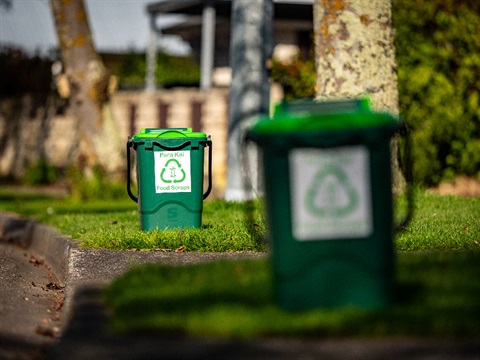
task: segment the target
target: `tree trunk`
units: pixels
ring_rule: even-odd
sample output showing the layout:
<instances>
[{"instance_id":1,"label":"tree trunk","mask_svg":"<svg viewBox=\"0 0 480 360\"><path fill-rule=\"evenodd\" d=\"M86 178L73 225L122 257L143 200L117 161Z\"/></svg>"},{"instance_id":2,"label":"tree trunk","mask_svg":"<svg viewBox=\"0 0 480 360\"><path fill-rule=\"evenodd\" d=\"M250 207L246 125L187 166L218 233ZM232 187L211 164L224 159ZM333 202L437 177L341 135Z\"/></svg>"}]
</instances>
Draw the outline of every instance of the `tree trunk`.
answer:
<instances>
[{"instance_id":1,"label":"tree trunk","mask_svg":"<svg viewBox=\"0 0 480 360\"><path fill-rule=\"evenodd\" d=\"M363 96L368 96L371 100L374 110L385 111L398 115L398 96L394 38L391 13L391 0L315 0L314 11L315 49L317 72L317 96L321 99L348 98ZM404 190L405 181L398 164L398 151L397 140L392 140L392 147L393 189L396 194Z\"/></svg>"},{"instance_id":2,"label":"tree trunk","mask_svg":"<svg viewBox=\"0 0 480 360\"><path fill-rule=\"evenodd\" d=\"M68 93L70 104L70 110L77 121L78 139L76 139L77 148L73 160L74 164L80 168L85 175L89 176L96 165L108 172L116 171L121 161L119 146L119 140L108 106L108 102L111 90L111 78L94 48L92 37L83 0L49 0L54 18L61 56L63 61L64 71L68 81Z\"/></svg>"}]
</instances>

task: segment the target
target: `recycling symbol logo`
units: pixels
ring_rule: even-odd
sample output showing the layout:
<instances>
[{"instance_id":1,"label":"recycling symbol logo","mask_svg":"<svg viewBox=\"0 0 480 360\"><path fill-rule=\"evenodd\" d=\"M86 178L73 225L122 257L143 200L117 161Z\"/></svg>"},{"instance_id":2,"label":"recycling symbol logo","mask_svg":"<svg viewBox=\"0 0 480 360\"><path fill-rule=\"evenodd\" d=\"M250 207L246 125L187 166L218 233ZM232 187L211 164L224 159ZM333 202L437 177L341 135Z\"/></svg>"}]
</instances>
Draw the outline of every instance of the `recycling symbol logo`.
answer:
<instances>
[{"instance_id":1,"label":"recycling symbol logo","mask_svg":"<svg viewBox=\"0 0 480 360\"><path fill-rule=\"evenodd\" d=\"M351 183L348 176L340 167L333 164L325 164L315 175L310 185L305 193L305 205L308 212L313 215L323 217L345 217L355 212L359 205L359 197L355 188Z\"/></svg>"},{"instance_id":2,"label":"recycling symbol logo","mask_svg":"<svg viewBox=\"0 0 480 360\"><path fill-rule=\"evenodd\" d=\"M154 153L154 168L155 190L156 193L167 193L188 192L192 192L191 175L190 151L159 151Z\"/></svg>"},{"instance_id":3,"label":"recycling symbol logo","mask_svg":"<svg viewBox=\"0 0 480 360\"><path fill-rule=\"evenodd\" d=\"M291 213L292 211L292 235L298 241L335 240L365 238L373 234L373 216L371 199L370 162L369 149L361 144L354 146L340 146L332 149L328 148L296 148L291 150L289 154Z\"/></svg>"},{"instance_id":4,"label":"recycling symbol logo","mask_svg":"<svg viewBox=\"0 0 480 360\"><path fill-rule=\"evenodd\" d=\"M160 173L160 178L162 182L167 184L172 183L182 183L186 178L186 173L181 164L178 160L174 159L169 159L165 164Z\"/></svg>"}]
</instances>

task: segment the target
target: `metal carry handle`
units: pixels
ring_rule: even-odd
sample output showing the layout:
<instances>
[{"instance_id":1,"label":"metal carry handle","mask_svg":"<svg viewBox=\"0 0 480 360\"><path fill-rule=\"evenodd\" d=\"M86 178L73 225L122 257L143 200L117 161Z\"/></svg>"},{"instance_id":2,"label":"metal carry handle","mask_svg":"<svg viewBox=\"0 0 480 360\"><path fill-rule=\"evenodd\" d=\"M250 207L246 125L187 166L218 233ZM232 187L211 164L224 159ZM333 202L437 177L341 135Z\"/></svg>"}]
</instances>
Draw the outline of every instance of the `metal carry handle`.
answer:
<instances>
[{"instance_id":1,"label":"metal carry handle","mask_svg":"<svg viewBox=\"0 0 480 360\"><path fill-rule=\"evenodd\" d=\"M130 153L130 149L132 146L132 142L131 137L128 137L128 140L126 145L127 157L127 192L129 196L134 202L138 203L138 197L134 195L131 191L131 168Z\"/></svg>"},{"instance_id":2,"label":"metal carry handle","mask_svg":"<svg viewBox=\"0 0 480 360\"><path fill-rule=\"evenodd\" d=\"M212 187L212 141L210 137L209 135L208 140L207 139L205 146L209 146L208 163L208 185L207 189L203 195L203 199L206 199L209 195L211 193Z\"/></svg>"},{"instance_id":3,"label":"metal carry handle","mask_svg":"<svg viewBox=\"0 0 480 360\"><path fill-rule=\"evenodd\" d=\"M409 134L405 122L397 133L400 135L404 135L404 152L405 172L404 174L406 183L406 187L405 192L407 204L407 213L403 219L395 226L395 231L399 232L403 231L410 222L413 217L414 209L414 196L413 175L412 166L411 143Z\"/></svg>"},{"instance_id":4,"label":"metal carry handle","mask_svg":"<svg viewBox=\"0 0 480 360\"><path fill-rule=\"evenodd\" d=\"M134 202L138 203L138 197L133 194L131 190L131 166L130 153L130 149L133 143L130 136L126 144L127 158L127 192L129 196ZM210 140L210 136L204 145L209 147L208 162L208 185L207 189L203 195L203 199L207 198L211 192L212 188L212 147L213 149L211 138Z\"/></svg>"}]
</instances>

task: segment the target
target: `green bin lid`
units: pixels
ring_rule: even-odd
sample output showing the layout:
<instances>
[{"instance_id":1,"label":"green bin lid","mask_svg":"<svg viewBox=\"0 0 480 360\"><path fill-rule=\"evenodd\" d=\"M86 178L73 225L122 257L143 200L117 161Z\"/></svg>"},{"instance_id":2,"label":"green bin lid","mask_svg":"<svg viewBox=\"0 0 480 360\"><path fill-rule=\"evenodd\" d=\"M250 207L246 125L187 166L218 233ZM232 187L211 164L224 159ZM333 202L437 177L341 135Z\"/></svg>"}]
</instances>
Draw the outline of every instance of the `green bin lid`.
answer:
<instances>
[{"instance_id":1,"label":"green bin lid","mask_svg":"<svg viewBox=\"0 0 480 360\"><path fill-rule=\"evenodd\" d=\"M364 129L388 126L398 126L399 120L391 114L386 113L372 112L369 107L366 99L354 100L348 104L355 106L344 106L349 102L309 102L305 104L295 104L292 106L284 105L276 111L273 119L267 118L263 118L252 127L250 131L253 134L260 135L292 133L307 133L319 131L343 131L359 129Z\"/></svg>"},{"instance_id":2,"label":"green bin lid","mask_svg":"<svg viewBox=\"0 0 480 360\"><path fill-rule=\"evenodd\" d=\"M193 132L191 128L142 128L139 133L134 135L132 138L133 140L138 139L146 139L169 138L205 138L207 134L200 132Z\"/></svg>"}]
</instances>

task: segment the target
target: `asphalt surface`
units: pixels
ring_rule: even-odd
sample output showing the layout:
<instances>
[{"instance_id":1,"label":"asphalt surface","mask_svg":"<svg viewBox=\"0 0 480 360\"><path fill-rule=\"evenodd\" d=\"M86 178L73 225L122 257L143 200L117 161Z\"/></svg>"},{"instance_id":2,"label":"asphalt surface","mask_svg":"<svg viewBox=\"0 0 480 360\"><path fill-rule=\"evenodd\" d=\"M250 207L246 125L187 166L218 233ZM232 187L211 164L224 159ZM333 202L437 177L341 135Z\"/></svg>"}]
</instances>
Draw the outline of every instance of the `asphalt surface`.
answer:
<instances>
[{"instance_id":1,"label":"asphalt surface","mask_svg":"<svg viewBox=\"0 0 480 360\"><path fill-rule=\"evenodd\" d=\"M463 340L402 338L377 340L373 339L315 339L305 340L261 339L249 341L235 340L185 338L168 334L131 334L125 337L110 333L106 326L106 315L99 296L101 289L112 280L126 271L134 264L149 262L179 265L216 260L222 258L256 257L265 255L256 253L173 253L95 250L78 248L72 240L62 237L50 228L33 222L17 218L13 215L0 214L0 286L1 290L0 311L0 359L40 360L47 359L234 359L375 359L452 360L461 359L480 360L480 338Z\"/></svg>"}]
</instances>

